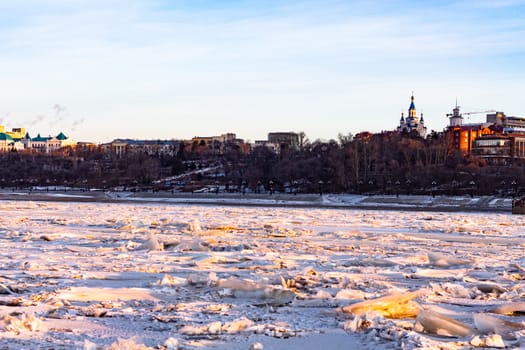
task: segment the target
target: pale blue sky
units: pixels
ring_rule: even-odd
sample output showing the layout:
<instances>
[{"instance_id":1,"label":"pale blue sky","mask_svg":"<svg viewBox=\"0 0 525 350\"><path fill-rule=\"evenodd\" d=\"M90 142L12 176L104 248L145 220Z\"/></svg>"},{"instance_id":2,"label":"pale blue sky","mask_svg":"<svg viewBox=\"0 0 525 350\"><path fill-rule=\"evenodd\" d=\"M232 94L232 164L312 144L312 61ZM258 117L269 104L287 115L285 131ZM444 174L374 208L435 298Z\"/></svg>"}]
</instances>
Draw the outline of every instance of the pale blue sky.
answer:
<instances>
[{"instance_id":1,"label":"pale blue sky","mask_svg":"<svg viewBox=\"0 0 525 350\"><path fill-rule=\"evenodd\" d=\"M77 140L103 142L119 137L177 139L233 132L246 140L264 139L269 131L304 131L311 140L336 138L338 133L390 130L396 128L401 112L407 112L413 90L418 113L423 112L429 129L442 130L447 124L446 114L450 112L457 98L464 111L500 110L510 115L525 116L525 20L525 1L512 0L416 1L266 1L172 0L0 0L0 116L5 127L27 127L32 135L65 132ZM475 115L471 121L483 121L483 115Z\"/></svg>"}]
</instances>

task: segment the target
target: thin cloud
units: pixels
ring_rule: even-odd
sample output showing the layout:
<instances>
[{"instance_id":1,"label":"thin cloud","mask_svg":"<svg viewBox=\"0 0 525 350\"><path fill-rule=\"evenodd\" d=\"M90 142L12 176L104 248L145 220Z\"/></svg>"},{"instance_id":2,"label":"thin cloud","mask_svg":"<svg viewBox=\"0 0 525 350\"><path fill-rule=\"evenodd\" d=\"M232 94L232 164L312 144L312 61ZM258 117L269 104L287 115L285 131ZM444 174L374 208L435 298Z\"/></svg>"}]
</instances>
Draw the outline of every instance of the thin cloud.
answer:
<instances>
[{"instance_id":1,"label":"thin cloud","mask_svg":"<svg viewBox=\"0 0 525 350\"><path fill-rule=\"evenodd\" d=\"M77 128L83 124L84 124L85 120L84 118L80 118L80 119L73 121L72 125L71 126L71 131L73 132L77 130Z\"/></svg>"},{"instance_id":2,"label":"thin cloud","mask_svg":"<svg viewBox=\"0 0 525 350\"><path fill-rule=\"evenodd\" d=\"M42 115L37 115L34 119L29 122L29 125L33 126L37 124L45 121L46 120L46 116L41 114Z\"/></svg>"},{"instance_id":3,"label":"thin cloud","mask_svg":"<svg viewBox=\"0 0 525 350\"><path fill-rule=\"evenodd\" d=\"M0 72L4 80L0 93L15 104L5 107L17 112L28 108L27 101L32 101L32 112L55 101L57 96L75 111L86 117L83 129L71 122L72 128L86 132L101 123L108 124L106 130L119 130L123 137L132 126L129 120L143 121L144 115L163 132L177 132L198 127L184 124L187 116L209 118L209 129L237 128L248 118L276 114L275 124L287 118L293 122L314 124L314 112L324 116L368 115L359 102L370 93L369 104L374 104L375 95L397 95L392 100L382 99L385 108L377 122L387 126L411 90L422 91L432 89L433 93L454 100L457 94L450 84L484 86L492 91L496 80L500 90L509 90L509 76L519 79L525 74L521 68L525 53L525 27L519 11L512 11L524 1L498 1L500 16L493 17L491 10L468 1L439 3L433 2L308 1L230 2L183 2L124 0L110 1L29 0L22 5L15 2L0 3L1 16L13 18L8 25L0 25ZM67 110L55 110L45 119L46 123L55 125L70 117ZM424 107L428 124L432 121L433 108ZM518 90L507 93L519 103ZM172 120L177 117L181 119L174 131ZM268 127L261 121L260 129ZM230 124L220 118L231 120Z\"/></svg>"}]
</instances>

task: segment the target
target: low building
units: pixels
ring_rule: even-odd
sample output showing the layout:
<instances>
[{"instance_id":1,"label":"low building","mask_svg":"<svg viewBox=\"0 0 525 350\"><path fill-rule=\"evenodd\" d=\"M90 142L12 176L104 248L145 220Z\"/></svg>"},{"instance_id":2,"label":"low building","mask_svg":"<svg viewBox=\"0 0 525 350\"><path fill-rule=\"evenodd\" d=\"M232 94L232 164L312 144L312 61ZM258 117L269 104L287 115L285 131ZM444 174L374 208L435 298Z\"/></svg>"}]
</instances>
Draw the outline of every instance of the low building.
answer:
<instances>
[{"instance_id":1,"label":"low building","mask_svg":"<svg viewBox=\"0 0 525 350\"><path fill-rule=\"evenodd\" d=\"M502 112L494 112L496 113L487 114L486 119L487 117L487 122L498 126L502 128L502 133L515 134L525 134L525 118L518 117L512 116L507 116Z\"/></svg>"},{"instance_id":2,"label":"low building","mask_svg":"<svg viewBox=\"0 0 525 350\"><path fill-rule=\"evenodd\" d=\"M268 143L271 144L276 145L276 149L277 153L279 153L286 149L299 150L300 145L299 134L294 132L270 132L268 135Z\"/></svg>"},{"instance_id":3,"label":"low building","mask_svg":"<svg viewBox=\"0 0 525 350\"><path fill-rule=\"evenodd\" d=\"M215 155L222 155L227 152L235 149L244 150L244 140L237 138L235 133L226 133L218 136L209 136L205 137L197 136L186 142L191 145L191 151L197 153L205 153Z\"/></svg>"},{"instance_id":4,"label":"low building","mask_svg":"<svg viewBox=\"0 0 525 350\"><path fill-rule=\"evenodd\" d=\"M116 139L108 143L101 145L101 149L106 152L115 154L119 157L127 153L133 152L136 153L144 153L153 156L175 156L179 149L180 142L175 140L145 140L123 139Z\"/></svg>"},{"instance_id":5,"label":"low building","mask_svg":"<svg viewBox=\"0 0 525 350\"><path fill-rule=\"evenodd\" d=\"M120 157L128 151L128 141L126 140L117 139L105 144L101 144L101 148L104 152L108 153L112 153L115 154Z\"/></svg>"},{"instance_id":6,"label":"low building","mask_svg":"<svg viewBox=\"0 0 525 350\"><path fill-rule=\"evenodd\" d=\"M76 142L70 138L67 137L64 133L60 132L57 136L51 136L43 137L38 133L37 137L31 138L27 132L22 140L21 140L24 144L26 149L30 151L44 153L51 153L56 152L64 148L69 146L74 147L76 144Z\"/></svg>"},{"instance_id":7,"label":"low building","mask_svg":"<svg viewBox=\"0 0 525 350\"><path fill-rule=\"evenodd\" d=\"M264 147L270 150L275 153L278 153L279 151L279 147L277 144L271 143L266 140L256 140L252 146L253 149Z\"/></svg>"},{"instance_id":8,"label":"low building","mask_svg":"<svg viewBox=\"0 0 525 350\"><path fill-rule=\"evenodd\" d=\"M90 142L85 142L79 141L78 143L77 141L75 148L79 150L88 151L94 151L98 149L99 149L99 147L96 143Z\"/></svg>"},{"instance_id":9,"label":"low building","mask_svg":"<svg viewBox=\"0 0 525 350\"><path fill-rule=\"evenodd\" d=\"M493 135L485 135L476 139L473 144L472 154L477 157L485 159L492 164L506 164L513 160L520 159L525 159L525 134L495 134Z\"/></svg>"},{"instance_id":10,"label":"low building","mask_svg":"<svg viewBox=\"0 0 525 350\"><path fill-rule=\"evenodd\" d=\"M367 131L363 131L358 133L354 136L354 140L358 140L362 142L368 142L371 138L373 135L371 132Z\"/></svg>"},{"instance_id":11,"label":"low building","mask_svg":"<svg viewBox=\"0 0 525 350\"><path fill-rule=\"evenodd\" d=\"M219 136L199 137L200 136L192 137L191 142L203 143L207 145L211 145L215 142L220 143L235 142L235 140L238 140L235 133L226 133Z\"/></svg>"},{"instance_id":12,"label":"low building","mask_svg":"<svg viewBox=\"0 0 525 350\"><path fill-rule=\"evenodd\" d=\"M14 128L10 131L6 131L4 126L0 124L0 152L13 151L21 151L25 148L25 144L23 140L26 134L25 128Z\"/></svg>"},{"instance_id":13,"label":"low building","mask_svg":"<svg viewBox=\"0 0 525 350\"><path fill-rule=\"evenodd\" d=\"M0 152L13 151L18 151L39 152L48 153L56 151L68 146L74 146L76 142L61 132L56 136L43 137L39 135L32 139L25 128L12 128L11 131L7 131L3 125L0 125Z\"/></svg>"},{"instance_id":14,"label":"low building","mask_svg":"<svg viewBox=\"0 0 525 350\"><path fill-rule=\"evenodd\" d=\"M525 118L507 116L502 112L489 111L481 112L468 112L463 114L468 115L486 113L486 123L465 124L457 102L452 114L447 115L450 119L450 124L446 131L447 136L449 139L449 150L459 152L464 155L472 154L477 157L485 159L492 163L506 163L510 160L515 159L525 158Z\"/></svg>"},{"instance_id":15,"label":"low building","mask_svg":"<svg viewBox=\"0 0 525 350\"><path fill-rule=\"evenodd\" d=\"M496 134L499 128L495 127L495 121L491 119L487 116L487 122L483 123L474 123L464 124L464 119L456 100L456 104L452 114L446 114L449 119L449 125L446 129L445 133L448 140L448 147L449 153L459 152L462 155L467 155L471 154L474 147L474 141L478 138ZM467 115L479 113L481 112L468 112Z\"/></svg>"},{"instance_id":16,"label":"low building","mask_svg":"<svg viewBox=\"0 0 525 350\"><path fill-rule=\"evenodd\" d=\"M477 138L488 135L493 135L494 131L490 126L490 124L482 123L484 124L479 123L477 124L467 124L452 126L448 128L446 133L449 140L449 150L453 152L458 152L463 155L471 154L474 144L474 142Z\"/></svg>"},{"instance_id":17,"label":"low building","mask_svg":"<svg viewBox=\"0 0 525 350\"><path fill-rule=\"evenodd\" d=\"M474 140L472 150L472 154L478 157L488 159L492 163L505 163L512 158L512 148L513 140L510 136L506 135L484 135Z\"/></svg>"},{"instance_id":18,"label":"low building","mask_svg":"<svg viewBox=\"0 0 525 350\"><path fill-rule=\"evenodd\" d=\"M24 145L19 141L12 138L9 134L2 132L0 134L0 152L20 151L24 149Z\"/></svg>"}]
</instances>

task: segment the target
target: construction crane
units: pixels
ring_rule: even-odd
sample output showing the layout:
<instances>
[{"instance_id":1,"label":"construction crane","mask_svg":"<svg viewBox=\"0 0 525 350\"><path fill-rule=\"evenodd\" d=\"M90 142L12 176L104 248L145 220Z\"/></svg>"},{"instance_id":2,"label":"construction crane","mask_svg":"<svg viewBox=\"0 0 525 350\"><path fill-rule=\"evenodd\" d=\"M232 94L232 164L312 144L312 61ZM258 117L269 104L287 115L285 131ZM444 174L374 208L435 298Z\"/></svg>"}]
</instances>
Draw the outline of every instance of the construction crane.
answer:
<instances>
[{"instance_id":1,"label":"construction crane","mask_svg":"<svg viewBox=\"0 0 525 350\"><path fill-rule=\"evenodd\" d=\"M493 110L479 111L474 111L470 112L460 113L460 106L458 106L458 102L456 97L456 101L455 108L453 108L453 113L450 113L446 114L446 117L451 118L462 118L463 115L484 114L485 113L493 113L497 111Z\"/></svg>"},{"instance_id":2,"label":"construction crane","mask_svg":"<svg viewBox=\"0 0 525 350\"><path fill-rule=\"evenodd\" d=\"M487 111L482 111L468 112L462 113L462 115L466 115L479 114L494 113L497 111L495 110L485 110Z\"/></svg>"},{"instance_id":3,"label":"construction crane","mask_svg":"<svg viewBox=\"0 0 525 350\"><path fill-rule=\"evenodd\" d=\"M462 113L460 111L460 105L459 107L456 100L456 105L453 109L453 113L446 114L446 117L449 118L450 122L450 126L461 126L463 123L463 117L464 115L468 117L470 120L470 115L479 114L493 113L497 111L492 110L480 111L474 111Z\"/></svg>"},{"instance_id":4,"label":"construction crane","mask_svg":"<svg viewBox=\"0 0 525 350\"><path fill-rule=\"evenodd\" d=\"M458 116L468 115L479 114L494 113L498 111L494 110L478 111L469 112L459 113L459 106L455 107L458 108L458 114L454 113L450 113L446 114L447 117L451 117L455 116L460 117Z\"/></svg>"}]
</instances>

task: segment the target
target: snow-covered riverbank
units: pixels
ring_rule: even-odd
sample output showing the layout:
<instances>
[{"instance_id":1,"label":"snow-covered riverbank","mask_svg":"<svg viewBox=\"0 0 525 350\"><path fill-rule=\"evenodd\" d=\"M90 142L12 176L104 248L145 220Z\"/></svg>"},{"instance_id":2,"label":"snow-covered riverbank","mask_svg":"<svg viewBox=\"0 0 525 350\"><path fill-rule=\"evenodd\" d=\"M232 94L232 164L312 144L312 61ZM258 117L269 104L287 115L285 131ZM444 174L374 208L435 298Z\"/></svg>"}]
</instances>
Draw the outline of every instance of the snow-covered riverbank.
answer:
<instances>
[{"instance_id":1,"label":"snow-covered riverbank","mask_svg":"<svg viewBox=\"0 0 525 350\"><path fill-rule=\"evenodd\" d=\"M363 195L327 194L322 195L310 194L293 195L289 194L249 194L245 195L225 193L216 194L204 193L137 192L85 191L10 191L0 191L0 199L19 200L48 201L106 202L134 202L176 204L200 204L254 206L305 207L375 209L412 210L453 211L493 211L510 212L512 204L512 198L504 198L492 196L475 197L463 196L444 196L384 195L367 196Z\"/></svg>"}]
</instances>

